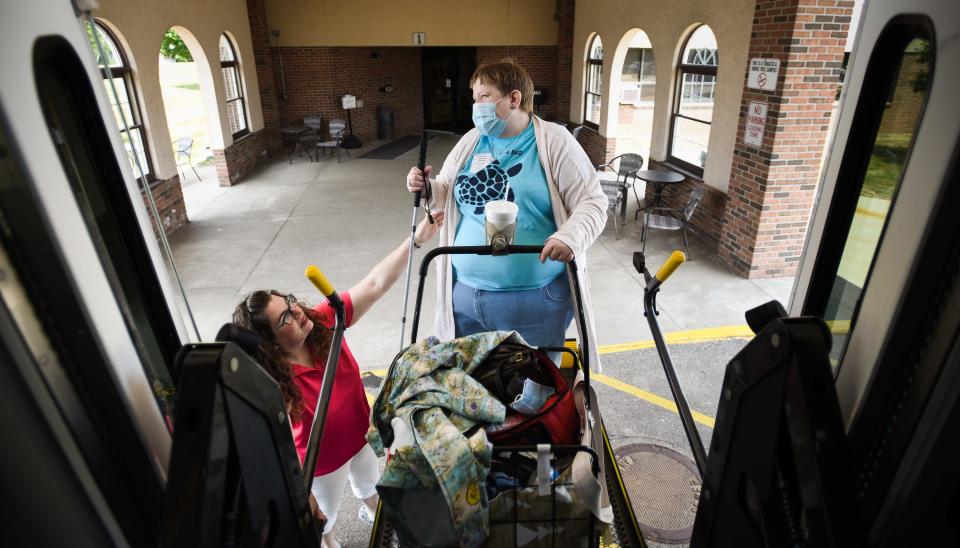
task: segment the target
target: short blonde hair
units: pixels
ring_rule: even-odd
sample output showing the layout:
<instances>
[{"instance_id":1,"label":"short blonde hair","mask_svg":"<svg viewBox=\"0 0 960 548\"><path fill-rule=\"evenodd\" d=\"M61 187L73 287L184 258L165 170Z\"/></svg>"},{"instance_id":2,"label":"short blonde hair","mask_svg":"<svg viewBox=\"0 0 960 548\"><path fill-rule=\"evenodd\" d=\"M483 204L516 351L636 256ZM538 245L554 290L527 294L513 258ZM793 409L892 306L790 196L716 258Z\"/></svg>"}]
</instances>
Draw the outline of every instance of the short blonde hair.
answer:
<instances>
[{"instance_id":1,"label":"short blonde hair","mask_svg":"<svg viewBox=\"0 0 960 548\"><path fill-rule=\"evenodd\" d=\"M509 58L505 58L498 62L481 64L474 72L470 80L471 86L479 80L481 84L492 85L505 95L515 90L520 91L521 97L520 108L526 112L532 112L534 86L529 74L519 65Z\"/></svg>"}]
</instances>

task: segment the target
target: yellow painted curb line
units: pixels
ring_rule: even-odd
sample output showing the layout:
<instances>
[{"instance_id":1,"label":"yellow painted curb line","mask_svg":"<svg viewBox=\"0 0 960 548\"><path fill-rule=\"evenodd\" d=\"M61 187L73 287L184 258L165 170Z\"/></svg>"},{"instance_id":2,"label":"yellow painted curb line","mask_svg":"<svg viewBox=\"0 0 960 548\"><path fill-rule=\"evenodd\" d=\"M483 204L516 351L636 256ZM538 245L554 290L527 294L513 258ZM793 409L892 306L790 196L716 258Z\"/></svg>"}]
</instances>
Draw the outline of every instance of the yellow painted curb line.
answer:
<instances>
[{"instance_id":1,"label":"yellow painted curb line","mask_svg":"<svg viewBox=\"0 0 960 548\"><path fill-rule=\"evenodd\" d=\"M655 394L636 387L605 375L596 373L591 375L591 379L610 387L624 392L637 398L653 404L675 413L679 412L674 402ZM715 419L702 413L691 410L694 420L713 429L715 424ZM375 395L365 392L368 404L373 405L375 399ZM366 373L385 374L385 370L367 371Z\"/></svg>"},{"instance_id":2,"label":"yellow painted curb line","mask_svg":"<svg viewBox=\"0 0 960 548\"><path fill-rule=\"evenodd\" d=\"M727 339L746 339L753 337L753 333L747 325L729 325L718 327L709 327L702 329L693 329L664 334L663 339L668 344L689 344L722 340ZM677 405L671 400L619 380L600 373L594 373L589 377L600 383L677 414ZM648 348L655 348L656 344L651 340L625 343L604 345L597 349L600 354L613 354ZM712 428L716 422L714 418L699 412L691 410L694 420L705 426ZM387 373L387 369L374 369L369 371L363 371L362 374L372 374L383 378ZM367 392L367 401L372 404L375 398Z\"/></svg>"},{"instance_id":3,"label":"yellow painted curb line","mask_svg":"<svg viewBox=\"0 0 960 548\"><path fill-rule=\"evenodd\" d=\"M843 335L849 333L850 329L851 320L828 320L824 322L826 323L831 333L837 335Z\"/></svg>"},{"instance_id":4,"label":"yellow painted curb line","mask_svg":"<svg viewBox=\"0 0 960 548\"><path fill-rule=\"evenodd\" d=\"M670 345L706 342L736 338L751 338L754 334L747 325L734 325L673 332L664 334L665 343ZM623 392L672 412L678 413L678 409L673 401L603 374L593 373L591 378L605 385ZM635 342L605 345L598 348L599 354L610 354L650 348L656 348L653 340ZM695 421L713 429L716 423L714 418L699 412L690 410ZM387 374L387 369L362 371L362 374L372 374L382 377ZM372 404L375 397L367 393L368 402Z\"/></svg>"},{"instance_id":5,"label":"yellow painted curb line","mask_svg":"<svg viewBox=\"0 0 960 548\"><path fill-rule=\"evenodd\" d=\"M735 325L674 332L664 334L665 344L687 344L737 338L751 338L755 335L747 325ZM598 350L599 354L609 354L656 347L653 340L641 341L600 346Z\"/></svg>"},{"instance_id":6,"label":"yellow painted curb line","mask_svg":"<svg viewBox=\"0 0 960 548\"><path fill-rule=\"evenodd\" d=\"M591 379L618 390L678 414L678 408L674 402L651 392L649 392L603 374L592 374ZM714 429L715 419L709 416L699 412L691 410L691 413L695 421Z\"/></svg>"}]
</instances>

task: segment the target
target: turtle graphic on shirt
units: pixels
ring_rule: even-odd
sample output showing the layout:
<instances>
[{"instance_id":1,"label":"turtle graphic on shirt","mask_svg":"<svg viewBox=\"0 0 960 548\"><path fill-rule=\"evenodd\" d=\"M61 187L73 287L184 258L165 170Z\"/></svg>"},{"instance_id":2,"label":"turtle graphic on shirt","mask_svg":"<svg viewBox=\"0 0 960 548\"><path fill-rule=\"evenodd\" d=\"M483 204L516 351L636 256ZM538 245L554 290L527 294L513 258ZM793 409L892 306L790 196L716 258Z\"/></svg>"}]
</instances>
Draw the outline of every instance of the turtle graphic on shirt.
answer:
<instances>
[{"instance_id":1,"label":"turtle graphic on shirt","mask_svg":"<svg viewBox=\"0 0 960 548\"><path fill-rule=\"evenodd\" d=\"M457 180L457 190L460 201L466 204L475 206L474 214L483 214L485 205L488 201L501 200L514 201L514 194L512 189L509 190L509 196L504 196L509 177L517 175L522 170L522 163L518 163L505 170L501 167L498 160L494 161L470 176L460 175Z\"/></svg>"}]
</instances>

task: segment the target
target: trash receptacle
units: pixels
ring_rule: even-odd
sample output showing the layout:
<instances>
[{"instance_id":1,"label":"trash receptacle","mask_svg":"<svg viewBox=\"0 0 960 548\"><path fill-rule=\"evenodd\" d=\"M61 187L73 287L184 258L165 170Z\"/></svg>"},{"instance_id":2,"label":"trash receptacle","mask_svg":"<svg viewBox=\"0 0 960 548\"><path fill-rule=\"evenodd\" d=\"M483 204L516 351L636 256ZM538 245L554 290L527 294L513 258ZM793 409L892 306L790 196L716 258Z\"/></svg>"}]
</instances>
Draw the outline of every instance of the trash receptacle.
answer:
<instances>
[{"instance_id":1,"label":"trash receptacle","mask_svg":"<svg viewBox=\"0 0 960 548\"><path fill-rule=\"evenodd\" d=\"M383 140L392 140L393 136L393 131L394 115L392 107L388 105L380 105L377 107L378 133L378 139Z\"/></svg>"}]
</instances>

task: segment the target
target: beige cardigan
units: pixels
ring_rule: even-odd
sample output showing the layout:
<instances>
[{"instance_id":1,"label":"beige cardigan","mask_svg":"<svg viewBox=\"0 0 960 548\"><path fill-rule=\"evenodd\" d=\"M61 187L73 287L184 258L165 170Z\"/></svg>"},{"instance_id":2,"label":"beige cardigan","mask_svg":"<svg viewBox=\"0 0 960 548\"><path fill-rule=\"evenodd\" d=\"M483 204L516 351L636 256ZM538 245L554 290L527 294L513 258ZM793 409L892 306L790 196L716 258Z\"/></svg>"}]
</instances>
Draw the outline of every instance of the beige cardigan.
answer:
<instances>
[{"instance_id":1,"label":"beige cardigan","mask_svg":"<svg viewBox=\"0 0 960 548\"><path fill-rule=\"evenodd\" d=\"M555 222L559 228L551 237L563 242L574 252L578 269L583 311L586 325L580 325L579 317L574 313L580 335L580 345L585 332L588 338L589 362L592 371L601 371L589 289L590 283L587 267L586 250L596 239L606 224L608 199L601 189L597 172L582 148L565 127L532 116L539 157L548 182ZM459 219L459 212L450 189L478 142L480 134L474 129L463 136L447 157L436 179L431 179L432 201L431 208L443 204L445 221L439 233L439 246L453 246ZM437 271L438 275L435 323L435 335L443 341L456 337L452 306L452 291L453 281L451 255L446 255L438 259Z\"/></svg>"}]
</instances>

